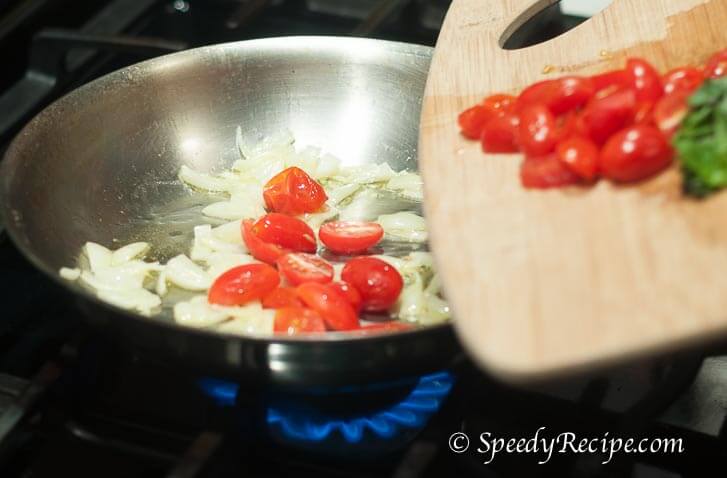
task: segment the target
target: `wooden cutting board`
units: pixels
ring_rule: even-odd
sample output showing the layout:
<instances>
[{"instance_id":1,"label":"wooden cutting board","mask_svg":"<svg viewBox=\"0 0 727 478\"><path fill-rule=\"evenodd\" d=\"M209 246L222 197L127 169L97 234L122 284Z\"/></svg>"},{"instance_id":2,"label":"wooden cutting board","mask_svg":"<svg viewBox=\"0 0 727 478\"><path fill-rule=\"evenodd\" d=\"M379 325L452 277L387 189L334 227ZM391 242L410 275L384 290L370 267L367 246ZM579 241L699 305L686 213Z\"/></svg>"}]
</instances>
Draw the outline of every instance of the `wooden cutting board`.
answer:
<instances>
[{"instance_id":1,"label":"wooden cutting board","mask_svg":"<svg viewBox=\"0 0 727 478\"><path fill-rule=\"evenodd\" d=\"M456 319L455 325L463 344L477 362L506 379L528 379L668 350L727 336L727 193L701 201L682 197L679 174L675 168L639 185L615 186L603 180L596 187L553 190L524 190L518 181L519 155L483 155L478 143L460 137L456 121L457 113L495 91L515 93L534 81L570 74L589 74L624 66L627 56L642 56L662 70L687 63L702 64L712 52L727 47L727 0L616 0L599 14L565 34L547 42L519 50L504 50L500 46L513 30L554 0L454 0L441 30L427 84L421 119L419 161L425 184L425 209L431 234L431 243Z\"/></svg>"}]
</instances>

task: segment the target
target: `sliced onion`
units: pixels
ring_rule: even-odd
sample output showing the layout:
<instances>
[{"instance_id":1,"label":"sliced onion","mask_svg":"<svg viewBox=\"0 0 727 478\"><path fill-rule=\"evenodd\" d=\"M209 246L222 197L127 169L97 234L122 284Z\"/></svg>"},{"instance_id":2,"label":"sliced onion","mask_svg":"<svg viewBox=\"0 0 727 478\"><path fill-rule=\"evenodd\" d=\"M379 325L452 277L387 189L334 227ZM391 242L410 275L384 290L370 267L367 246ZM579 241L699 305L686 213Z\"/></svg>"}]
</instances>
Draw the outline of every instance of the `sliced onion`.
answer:
<instances>
[{"instance_id":1,"label":"sliced onion","mask_svg":"<svg viewBox=\"0 0 727 478\"><path fill-rule=\"evenodd\" d=\"M342 263L332 263L334 274L333 281L341 281L341 275L342 271L346 264Z\"/></svg>"},{"instance_id":2,"label":"sliced onion","mask_svg":"<svg viewBox=\"0 0 727 478\"><path fill-rule=\"evenodd\" d=\"M426 308L425 297L421 277L417 274L407 277L408 281L405 285L392 311L400 320L415 321L426 314Z\"/></svg>"},{"instance_id":3,"label":"sliced onion","mask_svg":"<svg viewBox=\"0 0 727 478\"><path fill-rule=\"evenodd\" d=\"M80 277L83 282L92 287L98 290L125 290L142 288L145 277L149 272L158 270L162 267L157 263L146 263L142 261L133 261L118 266L102 268L95 271L83 271Z\"/></svg>"},{"instance_id":4,"label":"sliced onion","mask_svg":"<svg viewBox=\"0 0 727 478\"><path fill-rule=\"evenodd\" d=\"M150 246L147 242L136 242L122 247L112 252L111 265L118 265L132 260L144 254L148 250Z\"/></svg>"},{"instance_id":5,"label":"sliced onion","mask_svg":"<svg viewBox=\"0 0 727 478\"><path fill-rule=\"evenodd\" d=\"M290 131L286 129L265 137L258 141L251 143L245 141L242 134L242 131L239 127L236 136L236 143L242 157L247 160L254 160L263 155L275 152L285 151L291 149L295 141L294 137Z\"/></svg>"},{"instance_id":6,"label":"sliced onion","mask_svg":"<svg viewBox=\"0 0 727 478\"><path fill-rule=\"evenodd\" d=\"M178 255L168 261L165 270L167 280L180 287L187 290L198 291L205 290L209 288L212 282L212 278L207 272L185 255Z\"/></svg>"},{"instance_id":7,"label":"sliced onion","mask_svg":"<svg viewBox=\"0 0 727 478\"><path fill-rule=\"evenodd\" d=\"M187 184L195 188L213 192L220 192L228 190L228 181L224 179L196 171L183 164L180 169L179 176L180 179Z\"/></svg>"},{"instance_id":8,"label":"sliced onion","mask_svg":"<svg viewBox=\"0 0 727 478\"><path fill-rule=\"evenodd\" d=\"M207 296L201 295L192 298L186 301L181 301L174 305L174 320L179 324L197 328L208 327L226 320L229 316L223 310L219 310L211 307L207 300Z\"/></svg>"},{"instance_id":9,"label":"sliced onion","mask_svg":"<svg viewBox=\"0 0 727 478\"><path fill-rule=\"evenodd\" d=\"M168 292L166 273L167 272L163 271L158 274L157 281L155 288L157 294L161 297L165 296Z\"/></svg>"},{"instance_id":10,"label":"sliced onion","mask_svg":"<svg viewBox=\"0 0 727 478\"><path fill-rule=\"evenodd\" d=\"M232 244L236 244L244 247L244 243L242 239L241 228L241 220L236 220L219 226L212 229L211 232L214 237L218 239ZM242 252L247 252L246 250Z\"/></svg>"},{"instance_id":11,"label":"sliced onion","mask_svg":"<svg viewBox=\"0 0 727 478\"><path fill-rule=\"evenodd\" d=\"M300 168L312 177L316 178L319 162L320 162L321 150L312 146L308 146L286 158L285 167L290 167L294 166Z\"/></svg>"},{"instance_id":12,"label":"sliced onion","mask_svg":"<svg viewBox=\"0 0 727 478\"><path fill-rule=\"evenodd\" d=\"M431 278L429 283L426 288L425 292L431 295L438 295L442 293L442 286L440 277L438 273L434 273Z\"/></svg>"},{"instance_id":13,"label":"sliced onion","mask_svg":"<svg viewBox=\"0 0 727 478\"><path fill-rule=\"evenodd\" d=\"M423 217L411 212L406 211L397 213L379 216L377 221L384 229L386 235L391 239L412 242L426 242L427 238L426 223Z\"/></svg>"},{"instance_id":14,"label":"sliced onion","mask_svg":"<svg viewBox=\"0 0 727 478\"><path fill-rule=\"evenodd\" d=\"M354 182L360 184L368 184L384 182L388 181L396 174L387 163L381 163L379 164L364 164L341 169L336 177L342 179L342 182Z\"/></svg>"},{"instance_id":15,"label":"sliced onion","mask_svg":"<svg viewBox=\"0 0 727 478\"><path fill-rule=\"evenodd\" d=\"M341 161L336 157L330 154L326 153L320 157L320 160L315 175L315 179L322 179L332 177L338 174L340 170L340 165Z\"/></svg>"},{"instance_id":16,"label":"sliced onion","mask_svg":"<svg viewBox=\"0 0 727 478\"><path fill-rule=\"evenodd\" d=\"M204 239L212 235L212 228L209 224L194 226L194 236L193 243L190 254L191 259L197 261L204 261L213 251Z\"/></svg>"},{"instance_id":17,"label":"sliced onion","mask_svg":"<svg viewBox=\"0 0 727 478\"><path fill-rule=\"evenodd\" d=\"M152 311L161 305L161 301L158 296L143 288L135 288L137 289L113 290L101 290L97 291L98 298L104 301L125 309L134 309L144 315L151 315Z\"/></svg>"},{"instance_id":18,"label":"sliced onion","mask_svg":"<svg viewBox=\"0 0 727 478\"><path fill-rule=\"evenodd\" d=\"M325 211L317 213L299 215L298 218L304 221L315 233L317 238L318 231L321 225L326 222L333 219L339 215L339 211L333 207L327 207Z\"/></svg>"},{"instance_id":19,"label":"sliced onion","mask_svg":"<svg viewBox=\"0 0 727 478\"><path fill-rule=\"evenodd\" d=\"M81 270L77 268L70 268L62 267L59 272L59 275L63 278L70 281L74 281L78 279L81 274Z\"/></svg>"},{"instance_id":20,"label":"sliced onion","mask_svg":"<svg viewBox=\"0 0 727 478\"><path fill-rule=\"evenodd\" d=\"M426 295L427 305L427 313L423 316L419 318L419 323L426 324L432 324L444 322L449 320L452 318L449 304L441 298L434 295L428 294Z\"/></svg>"},{"instance_id":21,"label":"sliced onion","mask_svg":"<svg viewBox=\"0 0 727 478\"><path fill-rule=\"evenodd\" d=\"M423 183L420 175L416 173L406 171L402 171L392 177L387 183L387 188L393 190L406 197L417 200L423 200Z\"/></svg>"},{"instance_id":22,"label":"sliced onion","mask_svg":"<svg viewBox=\"0 0 727 478\"><path fill-rule=\"evenodd\" d=\"M375 213L377 206L379 203L378 193L370 189L365 189L356 194L350 204L340 210L339 215L339 219L345 221L367 221L375 218Z\"/></svg>"},{"instance_id":23,"label":"sliced onion","mask_svg":"<svg viewBox=\"0 0 727 478\"><path fill-rule=\"evenodd\" d=\"M84 252L88 259L90 269L94 271L111 266L112 252L108 249L96 243L91 242L87 242L84 247Z\"/></svg>"},{"instance_id":24,"label":"sliced onion","mask_svg":"<svg viewBox=\"0 0 727 478\"><path fill-rule=\"evenodd\" d=\"M262 186L253 192L249 188L236 190L231 195L230 200L213 203L207 206L202 210L203 214L212 217L229 220L237 220L249 218L257 218L265 213L262 200Z\"/></svg>"},{"instance_id":25,"label":"sliced onion","mask_svg":"<svg viewBox=\"0 0 727 478\"><path fill-rule=\"evenodd\" d=\"M245 254L234 254L217 252L209 255L205 261L208 266L207 273L211 278L215 279L225 272L237 266L258 262L252 256Z\"/></svg>"},{"instance_id":26,"label":"sliced onion","mask_svg":"<svg viewBox=\"0 0 727 478\"><path fill-rule=\"evenodd\" d=\"M216 330L222 333L237 335L269 336L273 334L274 320L274 310L261 310L258 315L244 318L237 318L224 322L217 326Z\"/></svg>"},{"instance_id":27,"label":"sliced onion","mask_svg":"<svg viewBox=\"0 0 727 478\"><path fill-rule=\"evenodd\" d=\"M229 307L209 304L205 296L200 295L178 303L174 307L174 318L177 323L197 328L208 327L219 324L216 330L226 333L231 333L243 335L270 335L273 331L274 310L263 310L259 302L241 307Z\"/></svg>"},{"instance_id":28,"label":"sliced onion","mask_svg":"<svg viewBox=\"0 0 727 478\"><path fill-rule=\"evenodd\" d=\"M327 201L330 206L336 206L346 199L351 196L355 193L360 190L361 184L351 183L345 185L339 186L334 189L327 191L328 201Z\"/></svg>"}]
</instances>

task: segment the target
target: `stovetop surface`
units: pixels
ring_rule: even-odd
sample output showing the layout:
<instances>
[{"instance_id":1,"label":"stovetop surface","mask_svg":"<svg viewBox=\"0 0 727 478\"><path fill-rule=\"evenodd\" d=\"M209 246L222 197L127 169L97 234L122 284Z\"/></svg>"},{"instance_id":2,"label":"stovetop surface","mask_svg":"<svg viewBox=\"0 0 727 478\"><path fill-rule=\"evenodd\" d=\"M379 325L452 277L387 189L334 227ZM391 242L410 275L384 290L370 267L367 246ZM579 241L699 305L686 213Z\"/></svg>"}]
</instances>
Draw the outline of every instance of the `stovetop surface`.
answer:
<instances>
[{"instance_id":1,"label":"stovetop surface","mask_svg":"<svg viewBox=\"0 0 727 478\"><path fill-rule=\"evenodd\" d=\"M74 300L27 263L4 234L0 233L0 444L0 477L57 477L60 470L78 477L248 477L309 476L325 477L558 476L632 476L637 477L724 476L719 467L726 448L727 359L716 352L702 363L702 356L691 354L632 365L593 376L515 389L496 382L464 360L418 388L416 381L378 395L332 392L326 401L299 392L294 396L251 383L218 385L228 395L214 397L194 378L180 366L111 341L84 326ZM444 0L294 0L116 0L112 1L0 0L0 54L6 60L0 80L0 106L12 92L18 112L0 108L2 149L22 123L59 95L105 73L162 52L214 43L283 35L357 35L433 45L448 2ZM683 439L684 453L618 455L605 467L602 453L558 453L542 466L543 454L500 453L489 465L478 436L530 438L543 426L540 436L571 432L579 437L669 437ZM581 21L550 10L530 31L551 36ZM98 40L119 35L145 39L145 48L110 53ZM42 59L71 38L76 47L68 50L61 69L48 71ZM470 437L470 450L458 454L450 449L450 437L459 431ZM50 87L40 87L29 72L41 70L53 80ZM285 424L279 416L303 408Z\"/></svg>"}]
</instances>

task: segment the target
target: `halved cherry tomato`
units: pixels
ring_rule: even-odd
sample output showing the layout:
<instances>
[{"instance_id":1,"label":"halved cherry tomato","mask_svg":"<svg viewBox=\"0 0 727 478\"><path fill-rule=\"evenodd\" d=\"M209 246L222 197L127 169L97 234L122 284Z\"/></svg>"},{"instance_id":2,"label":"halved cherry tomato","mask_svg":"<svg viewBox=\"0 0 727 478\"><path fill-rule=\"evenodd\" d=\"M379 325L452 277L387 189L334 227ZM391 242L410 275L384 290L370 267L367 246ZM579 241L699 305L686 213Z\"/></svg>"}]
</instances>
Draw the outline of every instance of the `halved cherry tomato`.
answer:
<instances>
[{"instance_id":1,"label":"halved cherry tomato","mask_svg":"<svg viewBox=\"0 0 727 478\"><path fill-rule=\"evenodd\" d=\"M727 73L727 48L714 54L708 61L704 69L704 77L714 79L722 77Z\"/></svg>"},{"instance_id":2,"label":"halved cherry tomato","mask_svg":"<svg viewBox=\"0 0 727 478\"><path fill-rule=\"evenodd\" d=\"M276 309L287 307L302 307L303 305L296 293L294 288L288 287L278 287L263 297L262 302L263 308Z\"/></svg>"},{"instance_id":3,"label":"halved cherry tomato","mask_svg":"<svg viewBox=\"0 0 727 478\"><path fill-rule=\"evenodd\" d=\"M624 129L613 135L606 143L601 151L599 159L599 170L603 176L615 181L624 182L638 181L649 177L668 166L671 162L673 155L673 150L662 134L657 128L647 125L636 125Z\"/></svg>"},{"instance_id":4,"label":"halved cherry tomato","mask_svg":"<svg viewBox=\"0 0 727 478\"><path fill-rule=\"evenodd\" d=\"M510 113L506 113L505 115L494 118L486 124L481 137L481 144L484 152L493 153L513 153L518 151L518 135L519 119L517 115Z\"/></svg>"},{"instance_id":5,"label":"halved cherry tomato","mask_svg":"<svg viewBox=\"0 0 727 478\"><path fill-rule=\"evenodd\" d=\"M516 100L515 96L507 94L494 94L485 98L481 104L494 113L494 116L501 116L506 113L511 112Z\"/></svg>"},{"instance_id":6,"label":"halved cherry tomato","mask_svg":"<svg viewBox=\"0 0 727 478\"><path fill-rule=\"evenodd\" d=\"M595 88L591 79L587 77L568 76L556 79L542 81L534 84L522 91L516 102L516 111L521 112L531 106L539 104L545 105L553 115L560 115L584 105L595 93Z\"/></svg>"},{"instance_id":7,"label":"halved cherry tomato","mask_svg":"<svg viewBox=\"0 0 727 478\"><path fill-rule=\"evenodd\" d=\"M515 100L514 96L503 94L495 94L486 98L479 104L467 109L460 114L458 118L458 122L463 135L471 139L479 139L486 123L492 119L502 115L509 111Z\"/></svg>"},{"instance_id":8,"label":"halved cherry tomato","mask_svg":"<svg viewBox=\"0 0 727 478\"><path fill-rule=\"evenodd\" d=\"M342 281L329 284L333 288L343 296L344 296L354 309L357 313L361 311L362 305L362 299L361 295L356 288L352 286L346 282Z\"/></svg>"},{"instance_id":9,"label":"halved cherry tomato","mask_svg":"<svg viewBox=\"0 0 727 478\"><path fill-rule=\"evenodd\" d=\"M380 224L374 222L352 221L336 221L323 224L319 230L319 236L322 243L329 249L336 253L343 254L351 254L364 251L375 245L380 241L384 234L384 231Z\"/></svg>"},{"instance_id":10,"label":"halved cherry tomato","mask_svg":"<svg viewBox=\"0 0 727 478\"><path fill-rule=\"evenodd\" d=\"M241 221L242 234L243 240L251 255L255 258L263 262L270 264L274 264L277 259L288 252L288 250L275 244L266 242L259 238L253 231L254 220L249 219Z\"/></svg>"},{"instance_id":11,"label":"halved cherry tomato","mask_svg":"<svg viewBox=\"0 0 727 478\"><path fill-rule=\"evenodd\" d=\"M561 117L557 120L562 122L560 129L561 130L560 135L561 138L567 138L573 136L578 136L589 137L589 132L584 120L583 115L581 111L573 111Z\"/></svg>"},{"instance_id":12,"label":"halved cherry tomato","mask_svg":"<svg viewBox=\"0 0 727 478\"><path fill-rule=\"evenodd\" d=\"M329 329L340 331L357 329L359 325L357 314L345 298L329 285L311 282L302 284L297 287L296 292L303 302L309 307L318 312L325 322Z\"/></svg>"},{"instance_id":13,"label":"halved cherry tomato","mask_svg":"<svg viewBox=\"0 0 727 478\"><path fill-rule=\"evenodd\" d=\"M210 303L228 306L242 305L248 302L262 298L278 286L280 280L277 271L269 265L263 264L247 264L230 269L218 277L212 285L208 293L208 299Z\"/></svg>"},{"instance_id":14,"label":"halved cherry tomato","mask_svg":"<svg viewBox=\"0 0 727 478\"><path fill-rule=\"evenodd\" d=\"M383 260L372 257L358 257L349 261L344 267L341 274L342 279L357 289L362 298L362 306L364 310L374 312L385 311L395 303L403 287L403 279L395 268Z\"/></svg>"},{"instance_id":15,"label":"halved cherry tomato","mask_svg":"<svg viewBox=\"0 0 727 478\"><path fill-rule=\"evenodd\" d=\"M278 269L291 285L298 285L307 282L327 283L332 281L334 273L332 265L319 256L314 254L300 253L290 253L279 257L277 261Z\"/></svg>"},{"instance_id":16,"label":"halved cherry tomato","mask_svg":"<svg viewBox=\"0 0 727 478\"><path fill-rule=\"evenodd\" d=\"M521 182L524 187L529 188L543 189L568 185L579 183L579 176L575 173L559 159L557 154L552 153L541 157L526 157L521 166L520 172Z\"/></svg>"},{"instance_id":17,"label":"halved cherry tomato","mask_svg":"<svg viewBox=\"0 0 727 478\"><path fill-rule=\"evenodd\" d=\"M276 212L293 215L316 212L321 208L327 199L325 191L321 185L300 168L290 167L279 173L268 181L263 188L263 195L267 209L272 212Z\"/></svg>"},{"instance_id":18,"label":"halved cherry tomato","mask_svg":"<svg viewBox=\"0 0 727 478\"><path fill-rule=\"evenodd\" d=\"M290 250L304 252L316 252L317 246L314 231L303 221L294 217L279 213L268 213L260 218L253 226L252 231L258 238L265 242L275 244Z\"/></svg>"},{"instance_id":19,"label":"halved cherry tomato","mask_svg":"<svg viewBox=\"0 0 727 478\"><path fill-rule=\"evenodd\" d=\"M703 72L696 67L686 66L671 70L663 76L664 94L667 95L677 91L684 91L691 92L695 90L701 85L704 80Z\"/></svg>"},{"instance_id":20,"label":"halved cherry tomato","mask_svg":"<svg viewBox=\"0 0 727 478\"><path fill-rule=\"evenodd\" d=\"M615 70L595 75L590 78L596 92L600 92L608 89L615 88L619 89L629 85L629 79L625 70Z\"/></svg>"},{"instance_id":21,"label":"halved cherry tomato","mask_svg":"<svg viewBox=\"0 0 727 478\"><path fill-rule=\"evenodd\" d=\"M620 90L601 98L594 98L584 109L582 113L582 120L589 137L598 144L602 144L614 133L632 122L636 111L636 95L634 90Z\"/></svg>"},{"instance_id":22,"label":"halved cherry tomato","mask_svg":"<svg viewBox=\"0 0 727 478\"><path fill-rule=\"evenodd\" d=\"M662 85L661 78L653 66L645 60L638 58L631 58L627 60L626 70L631 88L635 89L636 95L636 100L640 102L656 102L663 94L664 90Z\"/></svg>"},{"instance_id":23,"label":"halved cherry tomato","mask_svg":"<svg viewBox=\"0 0 727 478\"><path fill-rule=\"evenodd\" d=\"M312 309L301 307L285 307L277 310L275 314L274 323L274 332L290 335L296 335L302 333L308 333L325 332L326 328L325 323L319 313Z\"/></svg>"},{"instance_id":24,"label":"halved cherry tomato","mask_svg":"<svg viewBox=\"0 0 727 478\"><path fill-rule=\"evenodd\" d=\"M369 333L388 333L402 331L413 330L413 325L405 323L396 321L390 321L388 322L384 322L372 324L368 324L361 327L357 332L368 334Z\"/></svg>"},{"instance_id":25,"label":"halved cherry tomato","mask_svg":"<svg viewBox=\"0 0 727 478\"><path fill-rule=\"evenodd\" d=\"M520 114L519 139L521 149L527 156L541 156L553 151L557 142L560 138L558 132L555 118L546 106L539 104L526 107Z\"/></svg>"},{"instance_id":26,"label":"halved cherry tomato","mask_svg":"<svg viewBox=\"0 0 727 478\"><path fill-rule=\"evenodd\" d=\"M636 109L634 115L634 124L648 124L652 123L653 117L653 110L655 103L653 102L641 102L636 104Z\"/></svg>"},{"instance_id":27,"label":"halved cherry tomato","mask_svg":"<svg viewBox=\"0 0 727 478\"><path fill-rule=\"evenodd\" d=\"M596 177L599 151L597 145L589 139L583 137L575 136L567 139L559 143L556 150L559 159L574 172L583 179L590 181Z\"/></svg>"},{"instance_id":28,"label":"halved cherry tomato","mask_svg":"<svg viewBox=\"0 0 727 478\"><path fill-rule=\"evenodd\" d=\"M461 112L458 117L458 122L462 135L470 139L478 139L485 125L492 117L490 112L480 103Z\"/></svg>"},{"instance_id":29,"label":"halved cherry tomato","mask_svg":"<svg viewBox=\"0 0 727 478\"><path fill-rule=\"evenodd\" d=\"M655 106L653 113L654 122L659 129L667 138L671 138L688 112L688 105L687 101L692 92L684 90L677 90L660 99Z\"/></svg>"}]
</instances>

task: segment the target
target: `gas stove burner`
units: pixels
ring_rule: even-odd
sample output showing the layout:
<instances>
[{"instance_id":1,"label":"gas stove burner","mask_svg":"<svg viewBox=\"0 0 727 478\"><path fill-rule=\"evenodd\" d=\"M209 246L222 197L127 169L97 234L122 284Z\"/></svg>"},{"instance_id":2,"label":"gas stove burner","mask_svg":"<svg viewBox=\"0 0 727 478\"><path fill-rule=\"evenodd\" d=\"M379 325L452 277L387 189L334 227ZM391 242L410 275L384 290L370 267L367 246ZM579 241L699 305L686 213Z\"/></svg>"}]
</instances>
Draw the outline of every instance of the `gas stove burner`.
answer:
<instances>
[{"instance_id":1,"label":"gas stove burner","mask_svg":"<svg viewBox=\"0 0 727 478\"><path fill-rule=\"evenodd\" d=\"M455 378L447 371L422 376L405 396L393 402L377 405L354 412L339 412L329 407L301 404L299 400L275 402L267 408L267 422L270 433L274 439L285 444L332 453L350 450L373 452L387 452L405 445L425 426L431 417L439 410L452 387ZM371 392L361 391L360 397L348 390L338 398L333 394L327 398L331 400L341 400L349 403L358 400L366 403Z\"/></svg>"},{"instance_id":2,"label":"gas stove burner","mask_svg":"<svg viewBox=\"0 0 727 478\"><path fill-rule=\"evenodd\" d=\"M344 452L348 449L365 450L369 452L388 452L405 445L422 429L439 409L452 388L454 378L451 373L444 371L420 377L406 387L401 383L368 385L360 387L351 387L330 391L326 394L314 393L300 395L272 394L266 398L265 420L269 433L274 440L288 445L327 452ZM237 384L220 380L207 378L197 382L203 391L220 406L234 405L239 388Z\"/></svg>"}]
</instances>

